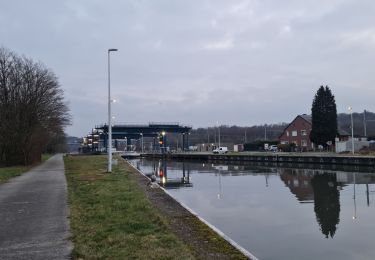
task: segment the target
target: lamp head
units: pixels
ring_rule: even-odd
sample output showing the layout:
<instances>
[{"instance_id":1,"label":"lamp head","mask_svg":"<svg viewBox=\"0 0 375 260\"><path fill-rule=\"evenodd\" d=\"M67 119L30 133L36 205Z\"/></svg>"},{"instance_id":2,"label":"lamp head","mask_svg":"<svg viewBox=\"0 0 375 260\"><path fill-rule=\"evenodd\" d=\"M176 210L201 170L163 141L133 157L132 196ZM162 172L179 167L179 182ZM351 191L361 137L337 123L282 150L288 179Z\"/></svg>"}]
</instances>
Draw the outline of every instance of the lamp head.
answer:
<instances>
[{"instance_id":1,"label":"lamp head","mask_svg":"<svg viewBox=\"0 0 375 260\"><path fill-rule=\"evenodd\" d=\"M107 52L118 51L118 49L112 48L107 50L109 51Z\"/></svg>"}]
</instances>

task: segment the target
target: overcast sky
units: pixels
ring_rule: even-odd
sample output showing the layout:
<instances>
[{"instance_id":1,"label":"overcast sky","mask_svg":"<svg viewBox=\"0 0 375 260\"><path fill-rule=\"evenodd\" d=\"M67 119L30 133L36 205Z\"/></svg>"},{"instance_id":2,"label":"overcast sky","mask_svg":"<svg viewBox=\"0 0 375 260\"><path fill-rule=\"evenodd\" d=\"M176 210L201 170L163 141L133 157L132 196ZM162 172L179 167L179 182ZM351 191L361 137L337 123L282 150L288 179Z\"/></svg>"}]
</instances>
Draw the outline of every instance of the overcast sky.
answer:
<instances>
[{"instance_id":1,"label":"overcast sky","mask_svg":"<svg viewBox=\"0 0 375 260\"><path fill-rule=\"evenodd\" d=\"M196 127L215 126L217 121L221 124L247 126L266 123L290 122L297 114L310 113L312 100L320 85L329 85L336 98L338 112L346 112L350 104L357 113L366 110L375 111L375 0L222 0L63 0L55 1L47 0L0 0L0 45L44 63L58 76L73 117L73 123L67 130L68 135L85 136L95 125L107 122L107 48L118 48L119 52L111 54L111 84L112 96L118 101L112 106L116 122L178 122Z\"/></svg>"}]
</instances>

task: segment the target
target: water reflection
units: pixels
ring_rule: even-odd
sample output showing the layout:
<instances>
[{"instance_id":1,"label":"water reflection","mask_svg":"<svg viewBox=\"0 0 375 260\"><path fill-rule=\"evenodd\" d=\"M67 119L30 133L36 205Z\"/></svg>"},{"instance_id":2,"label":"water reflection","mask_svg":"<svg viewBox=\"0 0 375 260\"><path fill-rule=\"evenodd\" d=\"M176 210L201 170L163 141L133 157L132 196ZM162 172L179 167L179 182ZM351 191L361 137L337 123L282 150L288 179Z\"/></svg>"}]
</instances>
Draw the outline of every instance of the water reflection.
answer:
<instances>
[{"instance_id":1,"label":"water reflection","mask_svg":"<svg viewBox=\"0 0 375 260\"><path fill-rule=\"evenodd\" d=\"M189 164L187 165L184 163L182 163L182 176L177 177L173 178L169 177L168 174L167 161L165 160L160 160L159 163L159 176L158 174L159 180L159 185L169 189L177 189L183 187L192 187L193 185L190 181L190 168Z\"/></svg>"},{"instance_id":2,"label":"water reflection","mask_svg":"<svg viewBox=\"0 0 375 260\"><path fill-rule=\"evenodd\" d=\"M368 184L375 183L375 178L373 174L361 173L360 177L356 177L356 173L315 169L282 168L274 167L263 167L259 165L227 165L207 163L200 164L182 161L177 163L161 159L155 159L151 161L151 171L141 167L141 160L135 161L136 167L141 170L152 179L154 178L160 185L168 189L177 189L189 187L193 187L190 175L191 168L197 170L201 173L213 173L218 177L217 181L218 185L217 199L222 199L223 195L222 182L222 176L264 175L265 179L265 186L269 187L269 175L278 175L285 185L300 203L314 203L314 210L317 222L323 235L327 238L333 238L340 222L340 192L347 184L353 184L353 200L354 204L353 219L357 218L355 187L356 184L366 184L366 200L368 207L370 204ZM168 171L174 172L170 177Z\"/></svg>"},{"instance_id":3,"label":"water reflection","mask_svg":"<svg viewBox=\"0 0 375 260\"><path fill-rule=\"evenodd\" d=\"M339 220L340 209L339 190L342 184L337 182L336 175L335 173L319 172L315 172L311 170L279 169L280 178L295 196L300 203L314 203L314 210L316 215L316 219L320 227L321 232L325 235L326 238L334 236Z\"/></svg>"},{"instance_id":4,"label":"water reflection","mask_svg":"<svg viewBox=\"0 0 375 260\"><path fill-rule=\"evenodd\" d=\"M326 238L334 236L339 222L340 207L339 194L339 186L337 182L335 174L327 173L322 174L318 174L313 177L311 181L312 186L314 191L314 209L316 216L317 221L321 228L322 233L324 234Z\"/></svg>"},{"instance_id":5,"label":"water reflection","mask_svg":"<svg viewBox=\"0 0 375 260\"><path fill-rule=\"evenodd\" d=\"M279 175L281 179L294 195L300 203L314 203L314 209L317 221L320 226L322 232L326 238L334 236L338 225L340 221L340 190L349 184L353 184L353 220L357 219L356 194L356 184L365 184L366 188L366 203L369 208L370 204L370 198L369 184L375 183L374 175L370 173L361 173L358 182L356 178L357 173L339 172L328 172L320 170L309 170L284 168L279 168Z\"/></svg>"},{"instance_id":6,"label":"water reflection","mask_svg":"<svg viewBox=\"0 0 375 260\"><path fill-rule=\"evenodd\" d=\"M194 187L190 180L190 164L182 163L181 169L177 169L181 172L181 176L177 176L173 175L173 177L168 176L168 170L174 171L175 170L167 167L168 161L164 159L153 159L151 162L151 170L141 167L141 162L143 161L139 160L132 160L131 163L136 166L137 169L142 171L149 178L158 182L158 184L165 188L170 189L176 189L184 187Z\"/></svg>"},{"instance_id":7,"label":"water reflection","mask_svg":"<svg viewBox=\"0 0 375 260\"><path fill-rule=\"evenodd\" d=\"M314 176L314 171L307 171L299 169L293 169L285 168L287 169L280 168L278 171L280 178L289 189L291 193L295 195L298 201L302 203L312 203L314 200L314 193L313 188L311 184L311 181Z\"/></svg>"},{"instance_id":8,"label":"water reflection","mask_svg":"<svg viewBox=\"0 0 375 260\"><path fill-rule=\"evenodd\" d=\"M154 160L141 160L136 163L137 167L148 176L155 176L158 183L167 189L171 189L171 194L227 233L236 241L253 252L261 258L275 259L280 254L282 259L303 259L309 251L308 259L315 259L321 257L328 259L349 259L353 258L352 252L362 255L362 259L371 259L375 253L375 249L370 243L375 239L375 235L369 234L368 230L375 227L373 219L375 212L372 202L374 193L375 174L361 170L349 172L338 169L327 169L321 165L315 169L311 167L304 169L301 164L294 167L288 164L283 166L272 164L263 165L259 163L239 164L203 162L197 162ZM290 248L291 243L283 240L287 236L292 237L295 252L284 248ZM315 244L324 251L314 252L313 248L304 245ZM266 244L274 245L271 250ZM259 250L259 256L255 253ZM340 248L339 252L335 249Z\"/></svg>"}]
</instances>

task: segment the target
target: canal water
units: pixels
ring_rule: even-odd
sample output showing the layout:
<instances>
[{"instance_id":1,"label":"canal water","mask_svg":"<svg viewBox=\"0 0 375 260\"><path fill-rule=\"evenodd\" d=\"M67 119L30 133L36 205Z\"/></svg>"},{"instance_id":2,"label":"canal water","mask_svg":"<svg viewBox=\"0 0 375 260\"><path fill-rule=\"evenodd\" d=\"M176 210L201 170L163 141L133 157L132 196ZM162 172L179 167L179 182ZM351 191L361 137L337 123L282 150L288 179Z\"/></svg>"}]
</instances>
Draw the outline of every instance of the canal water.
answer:
<instances>
[{"instance_id":1,"label":"canal water","mask_svg":"<svg viewBox=\"0 0 375 260\"><path fill-rule=\"evenodd\" d=\"M306 168L300 165L296 167L285 167L254 165L237 165L214 163L168 161L156 159L137 159L130 162L146 175L155 175L158 182L167 189L174 198L183 203L260 259L375 259L375 174L368 170L364 172L359 169L350 171Z\"/></svg>"}]
</instances>

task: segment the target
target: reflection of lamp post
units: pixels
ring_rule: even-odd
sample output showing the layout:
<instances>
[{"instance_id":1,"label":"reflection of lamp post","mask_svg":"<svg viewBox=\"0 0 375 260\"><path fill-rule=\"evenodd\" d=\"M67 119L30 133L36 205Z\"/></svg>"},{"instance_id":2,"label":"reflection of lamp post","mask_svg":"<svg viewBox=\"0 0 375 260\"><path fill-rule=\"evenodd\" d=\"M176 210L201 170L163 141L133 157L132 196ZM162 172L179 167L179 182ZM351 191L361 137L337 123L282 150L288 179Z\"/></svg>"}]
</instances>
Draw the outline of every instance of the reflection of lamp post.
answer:
<instances>
[{"instance_id":1,"label":"reflection of lamp post","mask_svg":"<svg viewBox=\"0 0 375 260\"><path fill-rule=\"evenodd\" d=\"M356 183L356 173L353 173L353 193L354 209L354 214L352 218L353 218L354 221L357 217L356 206L356 191L355 187Z\"/></svg>"},{"instance_id":2,"label":"reflection of lamp post","mask_svg":"<svg viewBox=\"0 0 375 260\"><path fill-rule=\"evenodd\" d=\"M108 49L108 167L107 172L111 173L112 171L112 136L111 109L111 100L110 81L110 52L116 51L119 49Z\"/></svg>"},{"instance_id":3,"label":"reflection of lamp post","mask_svg":"<svg viewBox=\"0 0 375 260\"><path fill-rule=\"evenodd\" d=\"M141 137L141 153L143 154L144 153L143 142L143 133L140 133Z\"/></svg>"},{"instance_id":4,"label":"reflection of lamp post","mask_svg":"<svg viewBox=\"0 0 375 260\"><path fill-rule=\"evenodd\" d=\"M221 177L221 171L219 168L219 193L217 195L217 199L221 199L222 193Z\"/></svg>"},{"instance_id":5,"label":"reflection of lamp post","mask_svg":"<svg viewBox=\"0 0 375 260\"><path fill-rule=\"evenodd\" d=\"M353 119L352 108L350 105L348 108L349 112L350 110L351 118L351 130L352 146L352 153L354 156L354 134L353 123Z\"/></svg>"}]
</instances>

